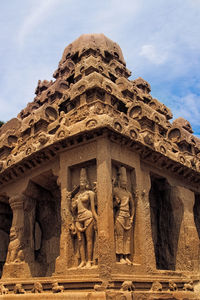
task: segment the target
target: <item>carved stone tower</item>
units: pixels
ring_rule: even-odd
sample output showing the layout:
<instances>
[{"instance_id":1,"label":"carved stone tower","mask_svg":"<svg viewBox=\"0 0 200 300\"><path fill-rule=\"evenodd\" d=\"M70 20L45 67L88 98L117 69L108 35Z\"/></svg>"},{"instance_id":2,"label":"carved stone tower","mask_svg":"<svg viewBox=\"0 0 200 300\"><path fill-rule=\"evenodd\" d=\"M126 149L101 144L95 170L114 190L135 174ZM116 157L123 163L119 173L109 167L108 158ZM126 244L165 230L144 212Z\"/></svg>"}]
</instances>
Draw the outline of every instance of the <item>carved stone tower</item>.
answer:
<instances>
[{"instance_id":1,"label":"carved stone tower","mask_svg":"<svg viewBox=\"0 0 200 300\"><path fill-rule=\"evenodd\" d=\"M200 140L194 136L189 122L181 118L169 123L172 115L168 108L150 95L150 85L141 78L129 80L130 72L127 68L120 47L102 34L85 34L66 47L58 67L54 74L55 81L39 81L35 92L36 96L19 115L2 126L0 130L0 197L1 271L0 294L8 294L6 299L13 299L13 294L26 294L26 299L34 298L53 299L199 299L200 295L199 274L200 196Z\"/></svg>"}]
</instances>

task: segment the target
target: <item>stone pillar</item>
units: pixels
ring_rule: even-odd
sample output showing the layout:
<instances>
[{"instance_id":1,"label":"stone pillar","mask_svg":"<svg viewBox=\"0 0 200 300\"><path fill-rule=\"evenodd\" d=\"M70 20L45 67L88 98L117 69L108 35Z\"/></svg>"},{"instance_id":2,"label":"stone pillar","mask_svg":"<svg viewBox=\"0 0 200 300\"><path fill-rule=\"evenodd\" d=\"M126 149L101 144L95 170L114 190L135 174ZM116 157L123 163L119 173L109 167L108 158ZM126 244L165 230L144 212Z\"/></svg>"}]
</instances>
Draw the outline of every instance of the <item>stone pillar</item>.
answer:
<instances>
[{"instance_id":1,"label":"stone pillar","mask_svg":"<svg viewBox=\"0 0 200 300\"><path fill-rule=\"evenodd\" d=\"M182 203L183 209L182 218L178 242L178 246L176 258L176 269L183 271L199 271L199 239L196 227L194 221L193 208L195 200L194 193L191 191L183 187L178 186L173 188L173 194L174 200L178 201Z\"/></svg>"},{"instance_id":2,"label":"stone pillar","mask_svg":"<svg viewBox=\"0 0 200 300\"><path fill-rule=\"evenodd\" d=\"M13 217L12 224L10 231L10 243L9 243L7 256L3 271L3 278L11 277L18 278L23 278L30 277L30 270L28 265L25 261L25 257L26 253L24 237L24 202L25 196L21 194L11 197L9 200L10 205L13 213Z\"/></svg>"},{"instance_id":3,"label":"stone pillar","mask_svg":"<svg viewBox=\"0 0 200 300\"><path fill-rule=\"evenodd\" d=\"M60 254L58 258L56 259L55 274L56 275L62 274L66 274L68 268L69 268L74 264L72 263L73 259L72 238L72 237L70 233L70 225L72 221L71 215L69 209L69 204L71 193L67 190L69 189L68 185L69 179L69 169L67 165L66 166L65 156L60 155L60 172L58 182L59 185L61 190L61 223L60 246Z\"/></svg>"},{"instance_id":4,"label":"stone pillar","mask_svg":"<svg viewBox=\"0 0 200 300\"><path fill-rule=\"evenodd\" d=\"M149 172L142 170L140 166L136 169L136 175L137 199L137 203L135 221L135 234L134 238L135 244L135 248L134 263L141 264L141 268L142 272L151 272L156 270L156 263L154 246L152 237L151 218L149 198L149 193L151 188L151 184Z\"/></svg>"},{"instance_id":5,"label":"stone pillar","mask_svg":"<svg viewBox=\"0 0 200 300\"><path fill-rule=\"evenodd\" d=\"M111 164L110 141L105 137L98 139L97 144L97 188L98 210L98 262L99 266L100 278L105 279L110 277L111 272L116 260L115 255L114 232L113 206L112 191L112 186L111 177L112 179L111 170Z\"/></svg>"}]
</instances>

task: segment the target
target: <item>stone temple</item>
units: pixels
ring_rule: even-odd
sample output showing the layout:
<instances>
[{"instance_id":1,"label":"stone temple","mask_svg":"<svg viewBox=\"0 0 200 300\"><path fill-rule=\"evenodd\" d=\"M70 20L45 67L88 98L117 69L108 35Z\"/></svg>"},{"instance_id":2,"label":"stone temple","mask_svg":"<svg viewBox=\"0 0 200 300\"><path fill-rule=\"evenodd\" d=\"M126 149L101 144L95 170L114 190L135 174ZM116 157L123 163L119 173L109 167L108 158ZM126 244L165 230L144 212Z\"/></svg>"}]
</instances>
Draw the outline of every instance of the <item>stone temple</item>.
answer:
<instances>
[{"instance_id":1,"label":"stone temple","mask_svg":"<svg viewBox=\"0 0 200 300\"><path fill-rule=\"evenodd\" d=\"M150 95L151 89L150 84L141 78L129 80L130 72L127 68L120 47L102 34L85 34L66 47L52 81L38 81L34 100L14 118L0 128L0 294L2 299L79 299L83 300L102 299L124 300L137 299L200 299L200 259L199 254L200 218L200 140L192 134L192 128L188 121L179 118L171 122L172 114L168 108Z\"/></svg>"}]
</instances>

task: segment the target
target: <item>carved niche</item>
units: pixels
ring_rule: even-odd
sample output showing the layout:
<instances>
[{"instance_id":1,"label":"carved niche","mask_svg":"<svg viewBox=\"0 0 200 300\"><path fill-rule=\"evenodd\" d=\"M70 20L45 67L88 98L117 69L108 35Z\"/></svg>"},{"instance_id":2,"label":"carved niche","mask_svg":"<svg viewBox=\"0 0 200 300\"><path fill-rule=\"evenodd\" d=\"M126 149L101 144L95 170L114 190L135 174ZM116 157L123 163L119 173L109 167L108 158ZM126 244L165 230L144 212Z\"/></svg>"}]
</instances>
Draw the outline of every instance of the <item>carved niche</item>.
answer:
<instances>
[{"instance_id":1,"label":"carved niche","mask_svg":"<svg viewBox=\"0 0 200 300\"><path fill-rule=\"evenodd\" d=\"M69 197L68 201L70 208L72 220L72 224L70 226L70 231L73 238L73 251L77 261L73 263L77 266L78 261L78 268L91 268L97 264L97 224L98 218L97 214L96 183L96 169L94 165L91 165L87 167L83 166L71 169L71 186L73 186L71 193L67 196Z\"/></svg>"},{"instance_id":2,"label":"carved niche","mask_svg":"<svg viewBox=\"0 0 200 300\"><path fill-rule=\"evenodd\" d=\"M114 220L115 247L116 255L116 259L118 263L124 264L131 265L132 263L134 249L133 248L134 241L133 240L133 231L135 215L136 201L136 191L133 193L132 189L135 184L135 175L133 171L123 166L113 166L113 198Z\"/></svg>"},{"instance_id":3,"label":"carved niche","mask_svg":"<svg viewBox=\"0 0 200 300\"><path fill-rule=\"evenodd\" d=\"M151 188L149 193L150 209L151 221L152 237L154 245L155 254L156 260L156 265L157 269L166 270L176 270L176 260L178 248L178 244L180 229L181 224L183 216L183 206L181 202L178 198L174 196L173 187L169 183L167 179L159 176L153 173L150 174L151 184Z\"/></svg>"},{"instance_id":4,"label":"carved niche","mask_svg":"<svg viewBox=\"0 0 200 300\"><path fill-rule=\"evenodd\" d=\"M24 220L23 229L23 235L22 239L23 243L23 252L25 260L29 267L30 271L32 277L36 277L51 276L55 269L55 261L59 254L60 249L59 245L60 239L60 229L61 225L60 210L60 189L57 183L57 177L49 170L31 179L28 184L24 192L24 200L22 212ZM11 232L12 234L12 227Z\"/></svg>"}]
</instances>

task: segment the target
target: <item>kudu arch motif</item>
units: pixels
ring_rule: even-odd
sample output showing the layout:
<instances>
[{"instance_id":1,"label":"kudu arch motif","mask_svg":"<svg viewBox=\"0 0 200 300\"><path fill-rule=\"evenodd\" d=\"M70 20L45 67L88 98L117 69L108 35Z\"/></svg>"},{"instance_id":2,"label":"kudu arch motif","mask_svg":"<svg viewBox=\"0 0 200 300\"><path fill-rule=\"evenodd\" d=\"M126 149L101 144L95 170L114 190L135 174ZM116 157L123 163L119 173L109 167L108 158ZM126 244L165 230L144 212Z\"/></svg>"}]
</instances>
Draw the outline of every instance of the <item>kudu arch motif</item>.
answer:
<instances>
[{"instance_id":1,"label":"kudu arch motif","mask_svg":"<svg viewBox=\"0 0 200 300\"><path fill-rule=\"evenodd\" d=\"M101 34L87 34L80 37L65 48L63 55L51 81L39 80L34 100L15 117L0 127L0 265L1 277L0 294L26 294L27 299L31 299L33 293L38 293L33 297L41 297L40 293L52 293L54 298L81 299L142 299L147 298L198 299L199 281L200 184L200 141L193 133L189 122L180 117L171 123L172 114L169 108L152 97L150 84L141 78L129 80L131 73L127 68L121 49L117 44Z\"/></svg>"}]
</instances>

